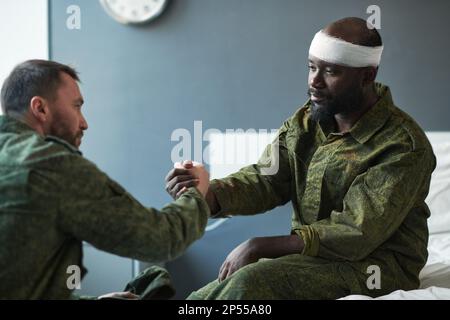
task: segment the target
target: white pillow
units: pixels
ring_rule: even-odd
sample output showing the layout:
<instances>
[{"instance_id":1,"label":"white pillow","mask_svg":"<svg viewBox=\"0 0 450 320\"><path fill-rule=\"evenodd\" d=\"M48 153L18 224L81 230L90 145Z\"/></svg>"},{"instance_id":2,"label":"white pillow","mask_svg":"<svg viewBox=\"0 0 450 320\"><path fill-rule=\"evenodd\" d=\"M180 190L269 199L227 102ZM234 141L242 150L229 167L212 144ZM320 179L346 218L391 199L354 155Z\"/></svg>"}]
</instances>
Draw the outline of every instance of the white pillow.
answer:
<instances>
[{"instance_id":1,"label":"white pillow","mask_svg":"<svg viewBox=\"0 0 450 320\"><path fill-rule=\"evenodd\" d=\"M433 148L437 161L437 165L435 170L432 175L430 189L426 202L430 209L431 215L428 221L429 230L430 234L450 232L450 132L428 132L427 135Z\"/></svg>"}]
</instances>

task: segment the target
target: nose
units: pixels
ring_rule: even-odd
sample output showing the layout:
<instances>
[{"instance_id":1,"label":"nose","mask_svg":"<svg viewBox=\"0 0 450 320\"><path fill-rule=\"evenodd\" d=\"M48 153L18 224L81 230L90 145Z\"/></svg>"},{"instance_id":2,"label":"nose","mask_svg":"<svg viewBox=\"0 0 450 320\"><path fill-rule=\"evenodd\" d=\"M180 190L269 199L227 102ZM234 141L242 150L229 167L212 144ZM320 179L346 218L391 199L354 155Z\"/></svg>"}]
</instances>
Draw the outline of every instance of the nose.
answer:
<instances>
[{"instance_id":1,"label":"nose","mask_svg":"<svg viewBox=\"0 0 450 320\"><path fill-rule=\"evenodd\" d=\"M82 114L81 116L80 129L85 130L89 129L88 128L88 124L86 120Z\"/></svg>"},{"instance_id":2,"label":"nose","mask_svg":"<svg viewBox=\"0 0 450 320\"><path fill-rule=\"evenodd\" d=\"M310 87L318 89L320 88L324 88L325 86L325 84L322 73L317 70L313 71L315 72L310 71L309 79L309 83Z\"/></svg>"}]
</instances>

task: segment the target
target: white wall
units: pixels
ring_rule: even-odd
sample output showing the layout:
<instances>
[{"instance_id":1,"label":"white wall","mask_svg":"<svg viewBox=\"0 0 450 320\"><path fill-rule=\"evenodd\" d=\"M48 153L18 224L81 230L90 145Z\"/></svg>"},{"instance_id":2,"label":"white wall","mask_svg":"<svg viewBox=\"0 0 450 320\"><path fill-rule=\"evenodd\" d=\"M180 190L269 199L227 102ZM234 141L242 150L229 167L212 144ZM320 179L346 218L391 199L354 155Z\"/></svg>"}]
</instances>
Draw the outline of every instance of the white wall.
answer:
<instances>
[{"instance_id":1,"label":"white wall","mask_svg":"<svg viewBox=\"0 0 450 320\"><path fill-rule=\"evenodd\" d=\"M3 84L3 82L14 66L25 60L34 58L43 59L48 59L49 54L48 45L48 0L0 0L0 39L1 43L0 56L0 83Z\"/></svg>"}]
</instances>

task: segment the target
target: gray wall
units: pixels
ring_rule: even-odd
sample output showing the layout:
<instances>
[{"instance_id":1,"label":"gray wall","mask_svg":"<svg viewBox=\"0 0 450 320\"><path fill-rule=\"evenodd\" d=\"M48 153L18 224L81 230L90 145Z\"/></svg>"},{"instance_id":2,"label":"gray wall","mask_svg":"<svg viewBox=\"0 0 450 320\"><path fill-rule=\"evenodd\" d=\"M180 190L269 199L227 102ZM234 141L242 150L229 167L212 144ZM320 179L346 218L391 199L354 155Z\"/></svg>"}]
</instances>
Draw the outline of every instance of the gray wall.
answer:
<instances>
[{"instance_id":1,"label":"gray wall","mask_svg":"<svg viewBox=\"0 0 450 320\"><path fill-rule=\"evenodd\" d=\"M50 0L50 35L52 59L74 65L81 72L82 90L86 101L85 114L90 125L82 149L83 153L148 206L161 207L171 200L164 190L164 176L171 167L170 152L175 143L170 141L171 132L178 127L193 130L193 120L203 120L203 128L258 128L265 129L276 128L305 101L307 85L307 50L314 33L329 22L345 16L367 17L366 9L369 4L378 4L382 9L381 32L386 47L378 79L391 86L396 103L415 118L427 130L449 130L450 54L447 20L450 4L447 0L415 1L307 0L173 0L165 13L154 23L138 27L123 26L114 21L104 13L98 1L86 0ZM220 264L232 248L249 237L260 235L285 234L289 232L290 208L286 206L271 213L255 217L233 218L192 246L184 256L169 264L180 298L216 277ZM67 7L73 4L81 6L82 30L69 30L65 27Z\"/></svg>"}]
</instances>

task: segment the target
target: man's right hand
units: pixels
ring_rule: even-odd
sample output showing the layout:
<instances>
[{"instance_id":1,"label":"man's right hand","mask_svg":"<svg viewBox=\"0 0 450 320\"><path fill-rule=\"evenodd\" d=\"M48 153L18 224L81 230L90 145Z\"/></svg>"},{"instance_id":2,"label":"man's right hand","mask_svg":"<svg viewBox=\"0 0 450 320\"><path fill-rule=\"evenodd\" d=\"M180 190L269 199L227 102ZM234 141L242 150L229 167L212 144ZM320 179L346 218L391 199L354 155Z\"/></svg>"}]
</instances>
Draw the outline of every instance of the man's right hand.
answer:
<instances>
[{"instance_id":1,"label":"man's right hand","mask_svg":"<svg viewBox=\"0 0 450 320\"><path fill-rule=\"evenodd\" d=\"M192 161L185 161L182 163L177 163L174 165L174 169L171 170L166 177L166 190L175 200L184 192L190 187L196 187L205 198L209 188L209 174L201 163L192 163Z\"/></svg>"}]
</instances>

